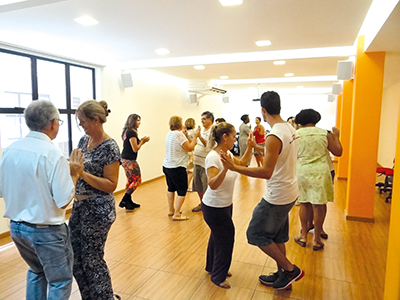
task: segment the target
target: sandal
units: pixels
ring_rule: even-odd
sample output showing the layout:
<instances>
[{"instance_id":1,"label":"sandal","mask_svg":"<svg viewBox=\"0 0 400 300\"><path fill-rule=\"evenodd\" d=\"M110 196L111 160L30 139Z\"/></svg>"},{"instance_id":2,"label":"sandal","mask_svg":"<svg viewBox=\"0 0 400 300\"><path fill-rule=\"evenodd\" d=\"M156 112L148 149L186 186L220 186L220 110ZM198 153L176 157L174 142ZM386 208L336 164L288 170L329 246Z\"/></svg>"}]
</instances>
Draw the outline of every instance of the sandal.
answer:
<instances>
[{"instance_id":1,"label":"sandal","mask_svg":"<svg viewBox=\"0 0 400 300\"><path fill-rule=\"evenodd\" d=\"M323 232L323 233L320 234L321 238L326 239L328 239L328 234Z\"/></svg>"},{"instance_id":2,"label":"sandal","mask_svg":"<svg viewBox=\"0 0 400 300\"><path fill-rule=\"evenodd\" d=\"M231 287L231 286L225 279L225 281L219 284L217 284L217 286L225 289L230 289Z\"/></svg>"},{"instance_id":3,"label":"sandal","mask_svg":"<svg viewBox=\"0 0 400 300\"><path fill-rule=\"evenodd\" d=\"M322 242L314 241L314 245L312 247L313 250L316 251L322 250L324 248L324 244Z\"/></svg>"},{"instance_id":4,"label":"sandal","mask_svg":"<svg viewBox=\"0 0 400 300\"><path fill-rule=\"evenodd\" d=\"M307 243L307 240L303 237L299 236L301 237L295 237L294 240L296 243L302 247L306 247Z\"/></svg>"},{"instance_id":5,"label":"sandal","mask_svg":"<svg viewBox=\"0 0 400 300\"><path fill-rule=\"evenodd\" d=\"M189 218L183 215L177 215L179 216L174 216L172 217L172 221L184 221L189 219Z\"/></svg>"}]
</instances>

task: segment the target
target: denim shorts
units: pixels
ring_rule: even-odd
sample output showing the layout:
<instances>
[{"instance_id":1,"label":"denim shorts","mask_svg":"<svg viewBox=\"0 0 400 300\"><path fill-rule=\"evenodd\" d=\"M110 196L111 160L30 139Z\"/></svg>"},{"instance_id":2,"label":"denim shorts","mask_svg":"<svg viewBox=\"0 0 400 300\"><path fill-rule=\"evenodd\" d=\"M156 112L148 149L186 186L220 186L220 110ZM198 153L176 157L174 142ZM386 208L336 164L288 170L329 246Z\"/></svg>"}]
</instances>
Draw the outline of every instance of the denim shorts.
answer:
<instances>
[{"instance_id":1,"label":"denim shorts","mask_svg":"<svg viewBox=\"0 0 400 300\"><path fill-rule=\"evenodd\" d=\"M261 200L254 210L253 215L246 233L249 244L261 247L269 245L273 243L286 243L289 239L289 227L288 214L296 201L285 205L275 205L268 202L263 199Z\"/></svg>"}]
</instances>

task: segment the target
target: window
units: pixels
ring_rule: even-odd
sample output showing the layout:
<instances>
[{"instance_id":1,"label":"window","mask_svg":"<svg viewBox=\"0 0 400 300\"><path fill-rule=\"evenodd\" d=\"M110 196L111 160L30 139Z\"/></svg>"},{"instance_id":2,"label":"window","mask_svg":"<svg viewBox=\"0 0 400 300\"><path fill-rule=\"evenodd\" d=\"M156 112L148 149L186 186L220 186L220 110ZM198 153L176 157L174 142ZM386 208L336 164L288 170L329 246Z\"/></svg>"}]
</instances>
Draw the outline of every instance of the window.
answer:
<instances>
[{"instance_id":1,"label":"window","mask_svg":"<svg viewBox=\"0 0 400 300\"><path fill-rule=\"evenodd\" d=\"M84 133L79 129L75 116L75 111L80 104L89 99L95 99L95 69L59 61L7 50L0 49L0 147L5 148L15 141L25 136L29 131L25 123L23 112L30 102L38 99L51 101L60 110L60 119L65 122L60 128L57 136L52 142L62 150L67 157L74 146L75 148L79 140Z\"/></svg>"}]
</instances>

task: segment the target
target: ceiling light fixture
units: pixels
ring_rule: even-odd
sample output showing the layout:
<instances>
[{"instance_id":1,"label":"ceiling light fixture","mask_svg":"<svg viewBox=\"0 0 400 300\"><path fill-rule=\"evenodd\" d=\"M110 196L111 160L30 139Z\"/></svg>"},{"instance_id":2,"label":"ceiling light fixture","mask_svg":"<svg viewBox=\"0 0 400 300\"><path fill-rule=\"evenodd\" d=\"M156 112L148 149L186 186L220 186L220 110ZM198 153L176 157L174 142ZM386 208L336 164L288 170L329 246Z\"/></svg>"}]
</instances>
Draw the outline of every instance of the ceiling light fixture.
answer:
<instances>
[{"instance_id":1,"label":"ceiling light fixture","mask_svg":"<svg viewBox=\"0 0 400 300\"><path fill-rule=\"evenodd\" d=\"M0 0L0 6L11 4L22 2L27 1L25 0Z\"/></svg>"},{"instance_id":2,"label":"ceiling light fixture","mask_svg":"<svg viewBox=\"0 0 400 300\"><path fill-rule=\"evenodd\" d=\"M197 65L193 67L197 70L201 70L205 69L205 66L203 65Z\"/></svg>"},{"instance_id":3,"label":"ceiling light fixture","mask_svg":"<svg viewBox=\"0 0 400 300\"><path fill-rule=\"evenodd\" d=\"M275 66L276 65L282 65L286 64L286 61L281 60L279 61L275 61L273 62Z\"/></svg>"},{"instance_id":4,"label":"ceiling light fixture","mask_svg":"<svg viewBox=\"0 0 400 300\"><path fill-rule=\"evenodd\" d=\"M75 18L74 20L82 25L89 26L95 25L99 23L99 21L98 21L93 18L89 16L83 16L81 17Z\"/></svg>"},{"instance_id":5,"label":"ceiling light fixture","mask_svg":"<svg viewBox=\"0 0 400 300\"><path fill-rule=\"evenodd\" d=\"M170 51L168 49L164 48L158 48L160 49L156 49L155 52L156 53L159 55L165 55L170 54Z\"/></svg>"},{"instance_id":6,"label":"ceiling light fixture","mask_svg":"<svg viewBox=\"0 0 400 300\"><path fill-rule=\"evenodd\" d=\"M271 45L271 41L269 40L259 40L261 41L257 41L256 44L256 45L260 47L264 46L268 46Z\"/></svg>"},{"instance_id":7,"label":"ceiling light fixture","mask_svg":"<svg viewBox=\"0 0 400 300\"><path fill-rule=\"evenodd\" d=\"M222 5L225 6L229 6L242 4L244 2L241 0L219 0Z\"/></svg>"},{"instance_id":8,"label":"ceiling light fixture","mask_svg":"<svg viewBox=\"0 0 400 300\"><path fill-rule=\"evenodd\" d=\"M229 76L220 76L220 79L226 80L224 79L229 79Z\"/></svg>"},{"instance_id":9,"label":"ceiling light fixture","mask_svg":"<svg viewBox=\"0 0 400 300\"><path fill-rule=\"evenodd\" d=\"M284 76L286 77L290 77L294 76L294 73L285 73Z\"/></svg>"},{"instance_id":10,"label":"ceiling light fixture","mask_svg":"<svg viewBox=\"0 0 400 300\"><path fill-rule=\"evenodd\" d=\"M305 87L301 85L300 85L295 87L298 89L303 89Z\"/></svg>"}]
</instances>

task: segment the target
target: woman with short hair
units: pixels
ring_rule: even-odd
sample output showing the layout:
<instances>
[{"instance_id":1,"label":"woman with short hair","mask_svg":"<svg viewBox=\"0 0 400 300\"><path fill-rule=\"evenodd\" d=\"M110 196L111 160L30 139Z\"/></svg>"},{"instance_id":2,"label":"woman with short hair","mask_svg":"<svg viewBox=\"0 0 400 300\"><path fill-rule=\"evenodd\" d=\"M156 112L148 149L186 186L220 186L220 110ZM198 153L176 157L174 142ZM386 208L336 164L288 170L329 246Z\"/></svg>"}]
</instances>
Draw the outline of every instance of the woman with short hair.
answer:
<instances>
[{"instance_id":1,"label":"woman with short hair","mask_svg":"<svg viewBox=\"0 0 400 300\"><path fill-rule=\"evenodd\" d=\"M169 121L170 131L167 135L165 140L166 146L166 155L163 164L163 172L165 175L168 188L167 193L167 197L169 208L168 216L172 216L172 221L182 221L190 219L182 214L181 209L184 202L188 187L188 181L186 169L188 164L189 154L187 153L193 151L196 144L196 140L200 133L199 129L195 131L192 141L189 141L182 131L183 127L182 118L178 116L172 116ZM175 200L175 192L177 196Z\"/></svg>"},{"instance_id":2,"label":"woman with short hair","mask_svg":"<svg viewBox=\"0 0 400 300\"><path fill-rule=\"evenodd\" d=\"M327 208L327 202L333 202L333 188L331 174L327 159L326 151L327 149L336 156L341 156L342 152L342 147L339 138L339 130L335 127L332 128L332 132L314 126L321 120L321 115L316 111L312 109L305 109L295 116L295 122L299 127L296 133L298 145L297 177L300 193L298 200L300 204L299 214L301 223L301 235L294 238L295 242L302 247L306 247L308 231L314 228L314 242L312 248L315 252L324 248L324 244L321 239L328 237L323 228L323 224L325 219Z\"/></svg>"}]
</instances>

